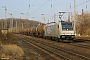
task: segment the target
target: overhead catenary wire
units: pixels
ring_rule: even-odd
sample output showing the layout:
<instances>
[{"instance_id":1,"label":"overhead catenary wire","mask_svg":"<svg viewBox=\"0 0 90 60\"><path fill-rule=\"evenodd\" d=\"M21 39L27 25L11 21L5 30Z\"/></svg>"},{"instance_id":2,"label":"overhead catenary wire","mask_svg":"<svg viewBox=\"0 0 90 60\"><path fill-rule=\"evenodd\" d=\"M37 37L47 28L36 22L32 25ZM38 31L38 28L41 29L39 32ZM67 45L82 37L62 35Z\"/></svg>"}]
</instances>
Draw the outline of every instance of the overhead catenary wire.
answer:
<instances>
[{"instance_id":1,"label":"overhead catenary wire","mask_svg":"<svg viewBox=\"0 0 90 60\"><path fill-rule=\"evenodd\" d=\"M42 5L30 14L31 15L44 6L44 5L50 1L51 0L46 1L43 5Z\"/></svg>"},{"instance_id":2,"label":"overhead catenary wire","mask_svg":"<svg viewBox=\"0 0 90 60\"><path fill-rule=\"evenodd\" d=\"M90 0L86 1L82 3L77 5L76 7L77 7L84 4L88 2L90 2ZM71 3L70 5L70 8L65 11L67 11L73 9L75 7L71 7ZM86 7L87 9L87 4Z\"/></svg>"},{"instance_id":3,"label":"overhead catenary wire","mask_svg":"<svg viewBox=\"0 0 90 60\"><path fill-rule=\"evenodd\" d=\"M87 1L86 1L76 6L77 7L86 3L90 1L90 0L89 0ZM73 9L75 7L72 7L66 10L67 11Z\"/></svg>"},{"instance_id":4,"label":"overhead catenary wire","mask_svg":"<svg viewBox=\"0 0 90 60\"><path fill-rule=\"evenodd\" d=\"M30 14L29 15L29 16L33 14L41 8L47 3L50 1L51 1L53 0L49 0L47 1L42 5ZM90 1L90 0L89 0L87 1L86 1L76 6L77 7L86 3ZM70 8L65 11L67 11L73 9L75 7L71 7L71 2L70 4ZM52 3L51 6L52 8Z\"/></svg>"},{"instance_id":5,"label":"overhead catenary wire","mask_svg":"<svg viewBox=\"0 0 90 60\"><path fill-rule=\"evenodd\" d=\"M88 0L80 4L76 5L76 7L80 6L88 2L90 2L90 0ZM67 11L73 9L75 7L71 7L71 2L70 4L70 8L65 11ZM87 9L87 4L86 7ZM58 16L57 14L56 16ZM53 17L54 17L54 16L53 15Z\"/></svg>"}]
</instances>

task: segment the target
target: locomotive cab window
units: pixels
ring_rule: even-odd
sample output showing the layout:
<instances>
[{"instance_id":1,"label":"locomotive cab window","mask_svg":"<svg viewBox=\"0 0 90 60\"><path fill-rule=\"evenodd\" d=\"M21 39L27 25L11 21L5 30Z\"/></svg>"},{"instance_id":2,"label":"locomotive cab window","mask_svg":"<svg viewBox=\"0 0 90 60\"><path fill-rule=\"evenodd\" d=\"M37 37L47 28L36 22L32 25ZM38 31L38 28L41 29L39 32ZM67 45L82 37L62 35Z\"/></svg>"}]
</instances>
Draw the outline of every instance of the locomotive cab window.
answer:
<instances>
[{"instance_id":1,"label":"locomotive cab window","mask_svg":"<svg viewBox=\"0 0 90 60\"><path fill-rule=\"evenodd\" d=\"M73 26L71 22L62 22L62 30L73 30Z\"/></svg>"}]
</instances>

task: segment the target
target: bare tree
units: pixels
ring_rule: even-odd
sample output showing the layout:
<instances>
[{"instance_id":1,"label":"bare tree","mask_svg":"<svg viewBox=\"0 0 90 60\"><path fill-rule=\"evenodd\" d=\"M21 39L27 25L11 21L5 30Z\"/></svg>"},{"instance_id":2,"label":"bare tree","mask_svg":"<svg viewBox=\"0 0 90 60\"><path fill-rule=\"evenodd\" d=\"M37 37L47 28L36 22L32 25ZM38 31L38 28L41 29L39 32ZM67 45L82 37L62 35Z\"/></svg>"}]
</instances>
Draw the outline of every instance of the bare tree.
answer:
<instances>
[{"instance_id":1,"label":"bare tree","mask_svg":"<svg viewBox=\"0 0 90 60\"><path fill-rule=\"evenodd\" d=\"M78 16L78 27L76 28L78 28L77 32L82 35L90 35L90 13L83 13L83 16L82 14Z\"/></svg>"}]
</instances>

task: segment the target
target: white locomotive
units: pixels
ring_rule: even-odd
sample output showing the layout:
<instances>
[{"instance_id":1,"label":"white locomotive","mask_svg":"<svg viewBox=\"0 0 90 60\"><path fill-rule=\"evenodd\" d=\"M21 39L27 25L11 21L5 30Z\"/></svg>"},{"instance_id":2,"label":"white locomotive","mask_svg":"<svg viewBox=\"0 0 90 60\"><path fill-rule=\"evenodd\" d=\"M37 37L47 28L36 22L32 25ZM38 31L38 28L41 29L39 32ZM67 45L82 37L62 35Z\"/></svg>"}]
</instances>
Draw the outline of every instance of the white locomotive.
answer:
<instances>
[{"instance_id":1,"label":"white locomotive","mask_svg":"<svg viewBox=\"0 0 90 60\"><path fill-rule=\"evenodd\" d=\"M58 23L51 23L46 25L46 32L45 36L51 38L52 39L56 39L61 40L59 39L64 40L62 39L67 40L68 39L73 40L75 37L73 26L72 22L66 22L62 21Z\"/></svg>"}]
</instances>

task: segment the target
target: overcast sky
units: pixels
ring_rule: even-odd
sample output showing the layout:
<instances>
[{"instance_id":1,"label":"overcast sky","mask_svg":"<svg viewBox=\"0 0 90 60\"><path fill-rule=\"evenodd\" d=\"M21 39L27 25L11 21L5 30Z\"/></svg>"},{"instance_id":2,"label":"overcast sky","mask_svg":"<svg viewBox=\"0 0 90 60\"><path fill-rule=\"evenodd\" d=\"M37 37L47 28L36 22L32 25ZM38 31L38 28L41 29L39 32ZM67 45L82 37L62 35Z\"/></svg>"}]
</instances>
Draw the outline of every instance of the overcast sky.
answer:
<instances>
[{"instance_id":1,"label":"overcast sky","mask_svg":"<svg viewBox=\"0 0 90 60\"><path fill-rule=\"evenodd\" d=\"M6 16L8 19L10 17L10 13L12 13L12 16L15 18L21 18L19 17L24 18L26 18L35 20L43 22L44 17L45 18L47 23L48 20L52 21L53 20L53 16L55 13L58 17L58 12L62 12L60 11L67 12L72 12L73 14L74 10L74 7L73 9L74 5L74 0L0 0L0 19L4 18L4 8L1 7L6 6L7 11ZM76 4L77 6L76 10L78 11L78 15L79 13L80 15L83 8L85 13L87 11L90 12L90 0L76 0ZM27 12L28 14L30 16L27 16ZM19 14L22 13L24 14ZM87 5L87 9L86 7Z\"/></svg>"}]
</instances>

